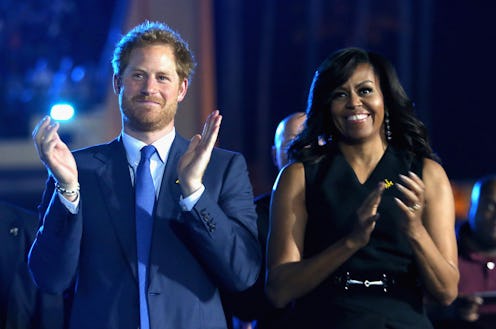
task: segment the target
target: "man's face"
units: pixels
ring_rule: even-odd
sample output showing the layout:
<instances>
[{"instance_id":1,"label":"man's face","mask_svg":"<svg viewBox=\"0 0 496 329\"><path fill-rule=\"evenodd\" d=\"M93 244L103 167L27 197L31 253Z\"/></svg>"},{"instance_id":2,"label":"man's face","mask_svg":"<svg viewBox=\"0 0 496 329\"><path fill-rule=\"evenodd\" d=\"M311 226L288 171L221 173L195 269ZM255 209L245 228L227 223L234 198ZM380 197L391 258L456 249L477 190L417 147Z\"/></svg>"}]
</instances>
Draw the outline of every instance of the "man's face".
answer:
<instances>
[{"instance_id":1,"label":"man's face","mask_svg":"<svg viewBox=\"0 0 496 329\"><path fill-rule=\"evenodd\" d=\"M289 161L287 152L290 145L293 139L302 131L306 117L307 116L298 114L285 121L281 122L278 127L276 131L275 140L275 144L273 148L274 163L280 171Z\"/></svg>"},{"instance_id":2,"label":"man's face","mask_svg":"<svg viewBox=\"0 0 496 329\"><path fill-rule=\"evenodd\" d=\"M496 182L491 182L481 191L476 212L474 217L471 221L472 230L473 230L478 240L487 246L496 248Z\"/></svg>"},{"instance_id":3,"label":"man's face","mask_svg":"<svg viewBox=\"0 0 496 329\"><path fill-rule=\"evenodd\" d=\"M133 131L140 133L164 130L168 131L172 129L178 104L184 98L187 88L187 79L180 79L177 73L175 58L172 48L167 45L153 45L132 50L129 59L129 63L120 76L114 76L114 87L119 96L119 101L123 117L124 130L128 132Z\"/></svg>"}]
</instances>

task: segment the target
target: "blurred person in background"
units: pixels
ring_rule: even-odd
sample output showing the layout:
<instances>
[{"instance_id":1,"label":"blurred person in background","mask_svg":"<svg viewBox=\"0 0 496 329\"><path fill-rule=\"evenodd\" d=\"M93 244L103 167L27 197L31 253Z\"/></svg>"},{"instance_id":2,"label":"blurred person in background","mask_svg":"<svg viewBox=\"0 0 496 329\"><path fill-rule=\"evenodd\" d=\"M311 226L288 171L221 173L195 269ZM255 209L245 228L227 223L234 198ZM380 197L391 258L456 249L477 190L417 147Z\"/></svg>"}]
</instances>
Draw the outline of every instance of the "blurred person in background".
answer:
<instances>
[{"instance_id":1,"label":"blurred person in background","mask_svg":"<svg viewBox=\"0 0 496 329\"><path fill-rule=\"evenodd\" d=\"M470 206L467 220L463 221L457 225L457 239L459 251L458 264L460 273L459 292L458 297L452 305L446 308L432 307L430 313L436 329L483 329L496 328L496 175L488 175L477 180L472 189Z\"/></svg>"},{"instance_id":2,"label":"blurred person in background","mask_svg":"<svg viewBox=\"0 0 496 329\"><path fill-rule=\"evenodd\" d=\"M30 275L27 264L27 256L38 227L38 218L36 213L8 202L0 202L0 325L0 329L63 329L64 313L64 303L62 295L52 295L41 293L34 283Z\"/></svg>"},{"instance_id":3,"label":"blurred person in background","mask_svg":"<svg viewBox=\"0 0 496 329\"><path fill-rule=\"evenodd\" d=\"M258 235L264 257L264 262L259 277L254 285L247 290L240 293L231 294L227 293L224 294L224 303L226 306L228 322L230 322L232 312L233 329L275 329L284 327L286 309L277 309L269 302L265 294L265 254L269 223L269 218L271 191L260 195L255 198L256 209L258 217L257 223L258 227ZM305 112L297 112L289 115L280 121L276 129L271 153L273 162L278 171L289 163L287 151L292 141L303 129L306 118Z\"/></svg>"}]
</instances>

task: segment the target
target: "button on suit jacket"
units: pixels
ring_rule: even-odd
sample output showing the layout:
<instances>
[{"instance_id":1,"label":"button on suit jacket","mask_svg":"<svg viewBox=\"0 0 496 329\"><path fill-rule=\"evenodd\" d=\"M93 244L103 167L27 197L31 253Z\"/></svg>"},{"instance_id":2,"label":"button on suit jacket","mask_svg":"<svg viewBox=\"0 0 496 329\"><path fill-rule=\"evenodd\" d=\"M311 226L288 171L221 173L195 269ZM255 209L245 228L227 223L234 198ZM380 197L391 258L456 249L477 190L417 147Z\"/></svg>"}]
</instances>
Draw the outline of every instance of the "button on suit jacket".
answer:
<instances>
[{"instance_id":1,"label":"button on suit jacket","mask_svg":"<svg viewBox=\"0 0 496 329\"><path fill-rule=\"evenodd\" d=\"M177 180L177 162L187 148L188 141L176 134L166 165L155 211L150 255L149 284L147 288L151 329L191 329L226 328L226 322L219 295L219 286L231 290L244 290L256 281L261 263L261 252L257 238L256 215L246 163L241 154L215 148L203 179L205 191L190 213L182 210L179 203L181 192ZM135 329L139 326L139 304L135 222L134 192L122 139L118 138L108 144L96 146L74 152L81 186L79 212L74 216L62 205L57 194L53 192L53 180L49 180L39 209L44 219L30 253L29 265L38 286L46 291L59 292L74 284L74 295L70 328Z\"/></svg>"}]
</instances>

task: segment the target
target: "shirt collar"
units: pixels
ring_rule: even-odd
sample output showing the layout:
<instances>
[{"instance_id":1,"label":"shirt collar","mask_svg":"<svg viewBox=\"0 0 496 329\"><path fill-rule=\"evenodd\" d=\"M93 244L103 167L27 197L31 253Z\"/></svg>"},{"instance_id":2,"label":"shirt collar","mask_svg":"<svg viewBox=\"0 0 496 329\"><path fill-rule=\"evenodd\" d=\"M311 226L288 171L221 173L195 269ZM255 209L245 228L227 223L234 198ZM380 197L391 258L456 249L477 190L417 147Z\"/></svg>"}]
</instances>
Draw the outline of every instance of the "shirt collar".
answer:
<instances>
[{"instance_id":1,"label":"shirt collar","mask_svg":"<svg viewBox=\"0 0 496 329\"><path fill-rule=\"evenodd\" d=\"M139 163L141 155L140 152L141 148L147 145L143 142L129 135L122 131L122 139L126 153L127 158L130 165L135 169ZM171 132L151 144L157 149L158 155L163 164L166 162L173 141L175 137L175 128L173 128Z\"/></svg>"}]
</instances>

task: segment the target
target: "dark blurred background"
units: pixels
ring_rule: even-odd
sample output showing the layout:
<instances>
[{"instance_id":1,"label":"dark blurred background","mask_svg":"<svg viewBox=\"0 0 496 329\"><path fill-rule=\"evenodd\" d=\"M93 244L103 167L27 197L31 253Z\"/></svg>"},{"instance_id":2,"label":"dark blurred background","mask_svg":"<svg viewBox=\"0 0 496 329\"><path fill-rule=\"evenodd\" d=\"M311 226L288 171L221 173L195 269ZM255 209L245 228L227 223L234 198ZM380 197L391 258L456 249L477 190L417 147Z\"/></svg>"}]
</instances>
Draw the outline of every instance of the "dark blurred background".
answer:
<instances>
[{"instance_id":1,"label":"dark blurred background","mask_svg":"<svg viewBox=\"0 0 496 329\"><path fill-rule=\"evenodd\" d=\"M348 46L359 46L382 53L393 62L408 94L415 101L418 114L428 127L434 148L441 157L446 170L452 181L457 202L457 216L463 217L468 202L467 193L474 179L495 171L495 156L491 142L496 135L492 120L494 110L492 81L496 72L493 52L496 29L492 27L495 3L488 0L249 0L0 0L0 197L29 208L36 208L46 175L36 155L30 136L35 123L57 102L69 102L75 107L76 115L72 121L63 124L62 135L73 149L109 140L117 135L120 124L115 96L111 92L110 52L120 35L145 19L164 21L180 32L190 43L199 63L189 94L178 115L178 131L187 138L198 131L207 112L219 107L224 116L219 146L242 152L246 156L255 193L261 193L270 189L276 174L270 155L273 133L278 122L289 113L305 110L308 89L314 72L320 62L334 50Z\"/></svg>"}]
</instances>

